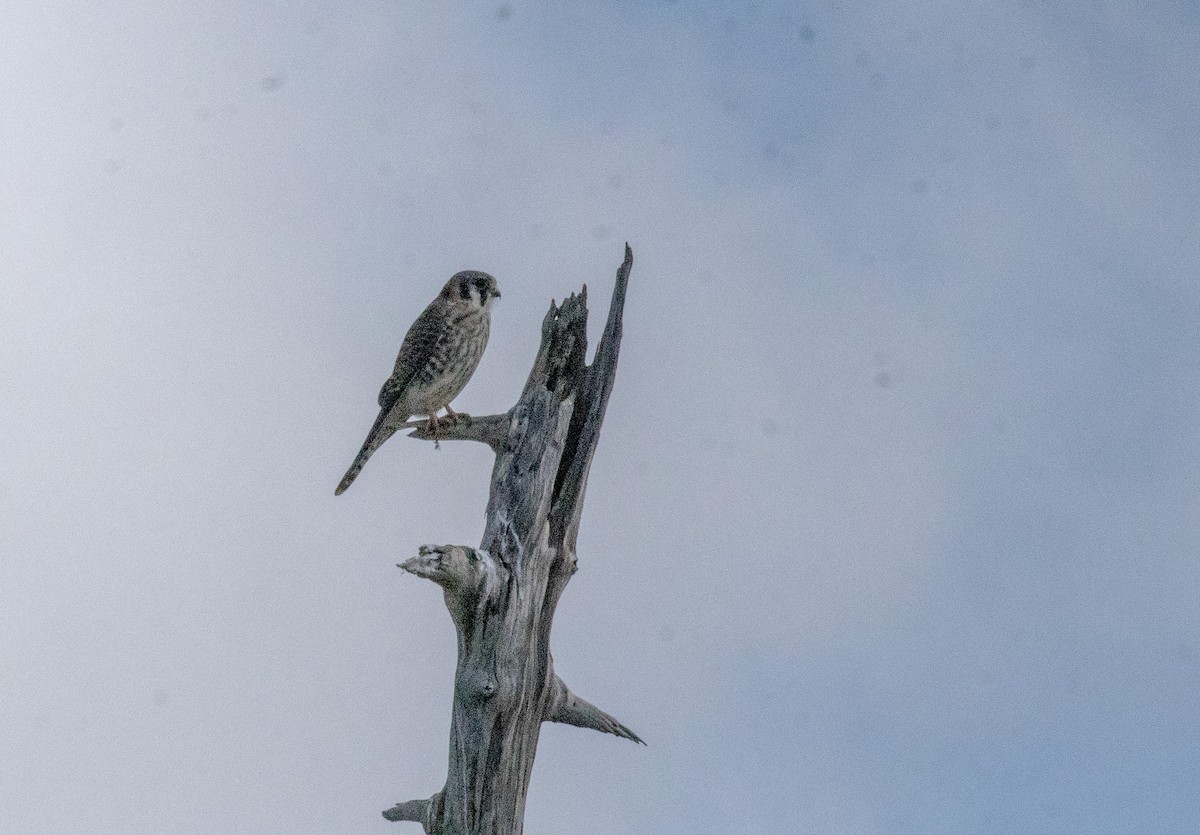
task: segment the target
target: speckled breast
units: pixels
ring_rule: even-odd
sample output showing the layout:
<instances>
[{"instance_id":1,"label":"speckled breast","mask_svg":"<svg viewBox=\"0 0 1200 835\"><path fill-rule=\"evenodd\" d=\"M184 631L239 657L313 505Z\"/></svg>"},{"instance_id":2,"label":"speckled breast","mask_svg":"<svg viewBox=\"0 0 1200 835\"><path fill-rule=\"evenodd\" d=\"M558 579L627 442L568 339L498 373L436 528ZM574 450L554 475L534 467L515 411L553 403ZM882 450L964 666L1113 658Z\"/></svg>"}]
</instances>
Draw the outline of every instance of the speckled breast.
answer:
<instances>
[{"instance_id":1,"label":"speckled breast","mask_svg":"<svg viewBox=\"0 0 1200 835\"><path fill-rule=\"evenodd\" d=\"M437 347L426 366L416 375L408 400L415 414L445 407L462 391L477 367L487 343L491 319L486 312L476 311L463 314L450 321L439 336Z\"/></svg>"}]
</instances>

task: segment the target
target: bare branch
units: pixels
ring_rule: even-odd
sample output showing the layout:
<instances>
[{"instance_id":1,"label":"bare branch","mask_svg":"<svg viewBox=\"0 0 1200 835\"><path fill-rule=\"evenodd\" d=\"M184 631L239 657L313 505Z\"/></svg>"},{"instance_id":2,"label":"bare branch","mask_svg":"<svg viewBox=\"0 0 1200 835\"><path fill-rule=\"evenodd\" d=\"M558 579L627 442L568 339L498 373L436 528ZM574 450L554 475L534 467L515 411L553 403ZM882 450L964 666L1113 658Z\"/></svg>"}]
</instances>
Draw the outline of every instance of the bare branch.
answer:
<instances>
[{"instance_id":1,"label":"bare branch","mask_svg":"<svg viewBox=\"0 0 1200 835\"><path fill-rule=\"evenodd\" d=\"M645 745L644 741L631 730L610 715L572 693L561 679L555 675L554 684L554 694L546 721L567 724L611 734Z\"/></svg>"},{"instance_id":2,"label":"bare branch","mask_svg":"<svg viewBox=\"0 0 1200 835\"><path fill-rule=\"evenodd\" d=\"M421 823L426 833L432 833L433 822L431 812L437 808L440 797L440 793L427 800L415 800L399 803L382 813L384 818L392 822L409 821Z\"/></svg>"},{"instance_id":3,"label":"bare branch","mask_svg":"<svg viewBox=\"0 0 1200 835\"><path fill-rule=\"evenodd\" d=\"M447 545L442 546L422 545L418 555L397 566L416 576L428 579L443 587L446 605L459 632L460 648L464 637L463 632L465 625L472 621L474 614L482 605L486 605L502 580L508 576L507 570L495 562L487 552L465 546Z\"/></svg>"},{"instance_id":4,"label":"bare branch","mask_svg":"<svg viewBox=\"0 0 1200 835\"><path fill-rule=\"evenodd\" d=\"M397 566L412 574L432 581L453 592L476 587L489 567L481 558L481 552L467 546L446 545L442 546L430 545L421 545L418 554Z\"/></svg>"},{"instance_id":5,"label":"bare branch","mask_svg":"<svg viewBox=\"0 0 1200 835\"><path fill-rule=\"evenodd\" d=\"M474 417L460 413L453 418L445 417L440 419L435 433L427 419L406 422L397 429L411 428L415 430L408 435L416 439L437 441L446 440L467 440L485 443L497 452L501 450L509 432L510 414L502 414Z\"/></svg>"}]
</instances>

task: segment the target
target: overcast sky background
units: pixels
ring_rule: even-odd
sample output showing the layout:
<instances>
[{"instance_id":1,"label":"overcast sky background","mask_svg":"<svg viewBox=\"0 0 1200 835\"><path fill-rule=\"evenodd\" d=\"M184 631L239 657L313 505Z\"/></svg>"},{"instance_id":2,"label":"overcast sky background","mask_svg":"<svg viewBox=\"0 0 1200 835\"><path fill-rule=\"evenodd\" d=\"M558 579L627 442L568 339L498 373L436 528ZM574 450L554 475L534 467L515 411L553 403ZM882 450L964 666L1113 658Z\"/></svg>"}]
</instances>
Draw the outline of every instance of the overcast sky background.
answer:
<instances>
[{"instance_id":1,"label":"overcast sky background","mask_svg":"<svg viewBox=\"0 0 1200 835\"><path fill-rule=\"evenodd\" d=\"M409 323L456 269L487 269L502 286L487 356L455 406L475 414L506 410L524 384L548 301L589 283L595 339L626 239L635 251L620 371L590 483L576 576L559 607L553 643L557 668L574 689L636 729L649 748L561 725L544 728L528 800L526 833L1194 833L1200 825L1200 385L1200 163L1200 15L1194 2L427 2L16 2L0 5L0 831L16 833L417 833L378 815L395 801L430 796L444 782L455 638L438 589L393 567L424 542L479 542L491 459L485 447L391 439L344 497L332 493L375 416L375 397Z\"/></svg>"}]
</instances>

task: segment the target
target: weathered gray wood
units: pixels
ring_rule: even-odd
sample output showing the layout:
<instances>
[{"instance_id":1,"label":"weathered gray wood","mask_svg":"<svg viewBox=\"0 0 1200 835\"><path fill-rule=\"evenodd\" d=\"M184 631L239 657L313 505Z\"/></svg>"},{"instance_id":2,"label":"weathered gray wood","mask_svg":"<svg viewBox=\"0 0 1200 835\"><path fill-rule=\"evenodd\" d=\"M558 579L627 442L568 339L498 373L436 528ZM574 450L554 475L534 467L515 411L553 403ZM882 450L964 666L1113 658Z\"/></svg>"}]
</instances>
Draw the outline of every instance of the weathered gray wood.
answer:
<instances>
[{"instance_id":1,"label":"weathered gray wood","mask_svg":"<svg viewBox=\"0 0 1200 835\"><path fill-rule=\"evenodd\" d=\"M562 592L576 569L576 543L587 479L616 370L622 331L622 314L633 254L627 244L623 263L618 271L606 325L591 366L586 363L587 288L549 309L542 325L542 343L519 401L505 414L441 423L435 439L425 421L411 422L414 437L438 440L478 440L496 451L484 534L480 547L427 545L399 567L441 585L459 639L451 725L448 776L444 789L429 799L401 803L383 813L390 820L418 821L432 835L521 835L526 794L542 721L553 721L599 730L641 743L640 738L619 721L572 693L555 674L549 644L553 615Z\"/></svg>"},{"instance_id":2,"label":"weathered gray wood","mask_svg":"<svg viewBox=\"0 0 1200 835\"><path fill-rule=\"evenodd\" d=\"M414 800L398 804L390 809L383 812L385 819L392 821L409 821L421 823L426 832L430 832L433 824L430 818L430 810L436 807L436 801L440 799L439 794L428 800Z\"/></svg>"},{"instance_id":3,"label":"weathered gray wood","mask_svg":"<svg viewBox=\"0 0 1200 835\"><path fill-rule=\"evenodd\" d=\"M634 732L610 715L572 693L563 681L555 675L554 684L554 692L547 720L592 729L622 737L641 744L645 744Z\"/></svg>"}]
</instances>

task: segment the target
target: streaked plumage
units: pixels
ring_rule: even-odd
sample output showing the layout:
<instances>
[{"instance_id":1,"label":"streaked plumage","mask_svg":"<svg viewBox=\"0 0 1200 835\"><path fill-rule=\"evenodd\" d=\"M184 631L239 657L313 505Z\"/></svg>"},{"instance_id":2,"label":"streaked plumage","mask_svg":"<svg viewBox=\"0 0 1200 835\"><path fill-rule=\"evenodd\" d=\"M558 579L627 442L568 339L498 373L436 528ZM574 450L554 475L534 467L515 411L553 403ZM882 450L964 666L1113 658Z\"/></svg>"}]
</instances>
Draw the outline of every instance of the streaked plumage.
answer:
<instances>
[{"instance_id":1,"label":"streaked plumage","mask_svg":"<svg viewBox=\"0 0 1200 835\"><path fill-rule=\"evenodd\" d=\"M444 407L451 416L450 403L463 389L478 365L489 336L491 306L500 295L493 276L477 271L462 271L453 276L408 330L398 354L393 373L383 386L378 398L381 411L356 458L335 491L338 496L349 487L376 449L414 415L427 415L435 430L438 423L437 412Z\"/></svg>"}]
</instances>

